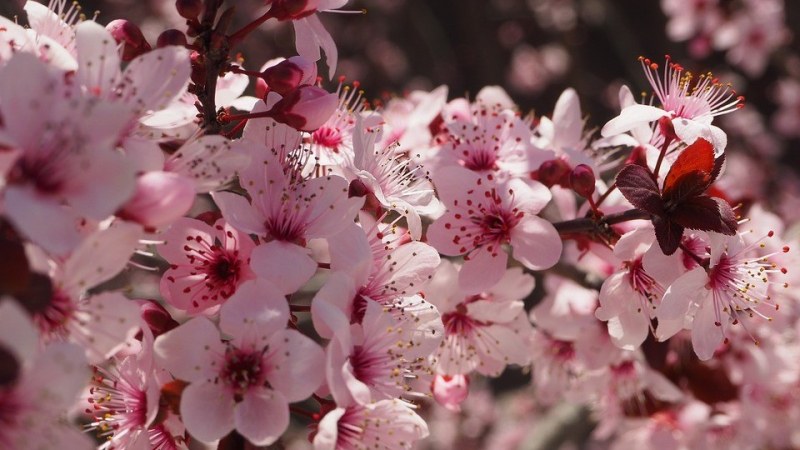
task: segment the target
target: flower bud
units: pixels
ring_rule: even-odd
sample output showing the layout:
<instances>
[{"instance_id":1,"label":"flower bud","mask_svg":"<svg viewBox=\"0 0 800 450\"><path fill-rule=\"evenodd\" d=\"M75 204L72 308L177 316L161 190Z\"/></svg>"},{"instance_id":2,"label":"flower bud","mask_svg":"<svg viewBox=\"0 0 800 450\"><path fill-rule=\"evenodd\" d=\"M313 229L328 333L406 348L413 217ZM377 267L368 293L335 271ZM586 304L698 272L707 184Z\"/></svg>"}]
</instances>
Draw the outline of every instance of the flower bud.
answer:
<instances>
[{"instance_id":1,"label":"flower bud","mask_svg":"<svg viewBox=\"0 0 800 450\"><path fill-rule=\"evenodd\" d=\"M270 116L275 120L301 131L314 131L325 123L335 111L339 101L338 96L319 87L306 85L293 90L275 104L270 111Z\"/></svg>"},{"instance_id":2,"label":"flower bud","mask_svg":"<svg viewBox=\"0 0 800 450\"><path fill-rule=\"evenodd\" d=\"M262 77L269 89L278 93L283 96L299 86L312 84L315 80L317 76L317 71L316 64L301 56L294 56L267 68L263 72Z\"/></svg>"},{"instance_id":3,"label":"flower bud","mask_svg":"<svg viewBox=\"0 0 800 450\"><path fill-rule=\"evenodd\" d=\"M137 178L136 191L132 199L128 201L117 215L124 219L134 221L148 227L156 228L170 224L186 213L193 204L195 196L194 184L189 180L177 174L169 172L149 172Z\"/></svg>"},{"instance_id":4,"label":"flower bud","mask_svg":"<svg viewBox=\"0 0 800 450\"><path fill-rule=\"evenodd\" d=\"M280 21L293 20L297 20L312 14L316 11L320 0L267 0L267 4L271 4L271 7L269 11L273 17Z\"/></svg>"},{"instance_id":5,"label":"flower bud","mask_svg":"<svg viewBox=\"0 0 800 450\"><path fill-rule=\"evenodd\" d=\"M566 180L564 179L570 174L570 167L566 162L560 159L555 159L543 162L534 177L536 179L548 187L551 187L558 184L564 184Z\"/></svg>"},{"instance_id":6,"label":"flower bud","mask_svg":"<svg viewBox=\"0 0 800 450\"><path fill-rule=\"evenodd\" d=\"M631 153L625 161L625 165L636 164L647 168L646 148L640 145L634 148Z\"/></svg>"},{"instance_id":7,"label":"flower bud","mask_svg":"<svg viewBox=\"0 0 800 450\"><path fill-rule=\"evenodd\" d=\"M179 30L175 29L168 29L161 33L157 39L157 47L161 48L172 45L183 46L187 46L187 40L185 34Z\"/></svg>"},{"instance_id":8,"label":"flower bud","mask_svg":"<svg viewBox=\"0 0 800 450\"><path fill-rule=\"evenodd\" d=\"M175 321L167 310L157 302L150 300L136 300L139 304L141 317L151 331L155 338L177 327L179 323Z\"/></svg>"},{"instance_id":9,"label":"flower bud","mask_svg":"<svg viewBox=\"0 0 800 450\"><path fill-rule=\"evenodd\" d=\"M573 190L579 195L585 198L591 198L595 190L595 176L591 167L584 164L579 164L570 172L570 184Z\"/></svg>"},{"instance_id":10,"label":"flower bud","mask_svg":"<svg viewBox=\"0 0 800 450\"><path fill-rule=\"evenodd\" d=\"M138 26L124 19L118 19L109 23L106 28L114 38L118 44L123 43L122 61L130 61L139 56L150 51L151 47L146 40Z\"/></svg>"},{"instance_id":11,"label":"flower bud","mask_svg":"<svg viewBox=\"0 0 800 450\"><path fill-rule=\"evenodd\" d=\"M432 391L434 398L440 405L453 412L458 412L461 410L460 405L467 397L469 392L469 378L464 375L436 375L432 384Z\"/></svg>"},{"instance_id":12,"label":"flower bud","mask_svg":"<svg viewBox=\"0 0 800 450\"><path fill-rule=\"evenodd\" d=\"M175 5L177 11L180 16L188 20L196 20L202 12L203 8L202 0L176 0Z\"/></svg>"}]
</instances>

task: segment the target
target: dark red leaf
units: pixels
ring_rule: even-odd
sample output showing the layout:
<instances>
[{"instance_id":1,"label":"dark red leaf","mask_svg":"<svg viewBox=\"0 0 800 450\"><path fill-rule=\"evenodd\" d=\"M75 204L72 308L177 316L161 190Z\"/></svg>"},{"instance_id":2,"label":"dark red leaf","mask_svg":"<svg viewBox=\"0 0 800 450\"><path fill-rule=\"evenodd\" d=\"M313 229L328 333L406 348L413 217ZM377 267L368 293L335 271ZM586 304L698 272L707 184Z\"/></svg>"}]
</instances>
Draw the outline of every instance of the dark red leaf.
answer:
<instances>
[{"instance_id":1,"label":"dark red leaf","mask_svg":"<svg viewBox=\"0 0 800 450\"><path fill-rule=\"evenodd\" d=\"M713 169L711 175L711 179L709 184L713 183L717 179L720 174L725 161L725 154L723 154L715 160Z\"/></svg>"},{"instance_id":2,"label":"dark red leaf","mask_svg":"<svg viewBox=\"0 0 800 450\"><path fill-rule=\"evenodd\" d=\"M684 227L659 217L653 217L653 223L657 240L662 251L666 255L672 255L678 249L684 231Z\"/></svg>"},{"instance_id":3,"label":"dark red leaf","mask_svg":"<svg viewBox=\"0 0 800 450\"><path fill-rule=\"evenodd\" d=\"M702 138L698 138L693 144L684 149L673 164L668 173L664 183L663 191L666 198L669 193L680 180L682 178L694 172L700 172L706 175L701 179L705 189L712 181L711 175L715 168L714 151L712 144L708 141Z\"/></svg>"},{"instance_id":4,"label":"dark red leaf","mask_svg":"<svg viewBox=\"0 0 800 450\"><path fill-rule=\"evenodd\" d=\"M703 195L703 196L694 197L680 204L670 215L671 220L683 227L695 230L707 231L711 231L729 235L735 234L737 225L735 215L730 206L724 200Z\"/></svg>"},{"instance_id":5,"label":"dark red leaf","mask_svg":"<svg viewBox=\"0 0 800 450\"><path fill-rule=\"evenodd\" d=\"M620 171L616 178L616 183L618 188L625 198L634 206L655 215L664 215L664 210L659 190L657 185L648 169L638 165L628 165Z\"/></svg>"},{"instance_id":6,"label":"dark red leaf","mask_svg":"<svg viewBox=\"0 0 800 450\"><path fill-rule=\"evenodd\" d=\"M677 205L691 198L702 195L706 191L708 179L708 174L700 171L695 171L683 175L682 177L675 182L670 190L663 193L664 206L668 213Z\"/></svg>"}]
</instances>

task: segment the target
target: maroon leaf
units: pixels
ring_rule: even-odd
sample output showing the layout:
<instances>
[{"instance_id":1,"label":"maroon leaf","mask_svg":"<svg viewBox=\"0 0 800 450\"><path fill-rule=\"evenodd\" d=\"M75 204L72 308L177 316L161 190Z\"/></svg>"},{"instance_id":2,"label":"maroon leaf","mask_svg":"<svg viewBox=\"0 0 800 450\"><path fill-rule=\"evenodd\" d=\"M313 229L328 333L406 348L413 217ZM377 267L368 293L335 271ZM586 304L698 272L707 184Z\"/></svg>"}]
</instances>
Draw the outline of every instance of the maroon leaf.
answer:
<instances>
[{"instance_id":1,"label":"maroon leaf","mask_svg":"<svg viewBox=\"0 0 800 450\"><path fill-rule=\"evenodd\" d=\"M653 217L653 223L657 240L662 251L666 255L672 255L678 249L684 231L684 227L660 217Z\"/></svg>"},{"instance_id":2,"label":"maroon leaf","mask_svg":"<svg viewBox=\"0 0 800 450\"><path fill-rule=\"evenodd\" d=\"M620 171L616 178L616 183L618 188L625 198L634 206L655 215L660 216L664 214L664 209L659 189L650 172L647 168L637 165L628 165Z\"/></svg>"},{"instance_id":3,"label":"maroon leaf","mask_svg":"<svg viewBox=\"0 0 800 450\"><path fill-rule=\"evenodd\" d=\"M711 175L711 179L708 186L717 179L720 174L725 161L725 154L723 154L715 160L713 169Z\"/></svg>"},{"instance_id":4,"label":"maroon leaf","mask_svg":"<svg viewBox=\"0 0 800 450\"><path fill-rule=\"evenodd\" d=\"M708 231L712 231L724 234L731 235L735 234L736 228L736 221L732 210L728 204L723 200L703 195L692 198L682 203L670 216L671 220L683 227L695 230ZM723 211L726 206L727 210Z\"/></svg>"},{"instance_id":5,"label":"maroon leaf","mask_svg":"<svg viewBox=\"0 0 800 450\"><path fill-rule=\"evenodd\" d=\"M714 153L712 144L704 139L698 138L693 144L684 149L675 161L670 169L664 182L663 193L665 197L669 196L674 187L685 177L690 175L696 178L699 174L701 179L696 182L702 185L704 190L713 181L712 174L715 168Z\"/></svg>"}]
</instances>

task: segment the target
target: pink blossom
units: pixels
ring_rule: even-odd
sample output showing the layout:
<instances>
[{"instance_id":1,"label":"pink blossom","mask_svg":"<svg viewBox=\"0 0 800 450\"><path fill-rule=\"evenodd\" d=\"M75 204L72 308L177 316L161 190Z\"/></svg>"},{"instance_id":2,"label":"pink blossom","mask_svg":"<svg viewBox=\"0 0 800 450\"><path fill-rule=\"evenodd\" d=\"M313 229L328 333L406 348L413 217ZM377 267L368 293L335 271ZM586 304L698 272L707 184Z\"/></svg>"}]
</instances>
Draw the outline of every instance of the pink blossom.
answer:
<instances>
[{"instance_id":1,"label":"pink blossom","mask_svg":"<svg viewBox=\"0 0 800 450\"><path fill-rule=\"evenodd\" d=\"M195 198L194 184L189 180L174 173L153 171L147 173L137 178L136 190L132 198L125 203L117 215L123 219L136 222L146 227L157 228L170 224L190 210Z\"/></svg>"},{"instance_id":2,"label":"pink blossom","mask_svg":"<svg viewBox=\"0 0 800 450\"><path fill-rule=\"evenodd\" d=\"M710 262L708 267L699 266L687 272L668 287L656 314L660 323L656 335L660 340L665 340L679 331L684 320L691 323L693 349L701 360L709 360L722 343L730 326L741 322L745 315L767 317L768 311L764 308L776 309L776 305L772 300L770 294L773 278L782 271L767 259L776 253L760 256L756 255L758 246L753 244L747 245L740 235L729 237L713 234L711 240Z\"/></svg>"},{"instance_id":3,"label":"pink blossom","mask_svg":"<svg viewBox=\"0 0 800 450\"><path fill-rule=\"evenodd\" d=\"M453 412L461 412L461 405L467 397L469 392L469 377L465 375L436 375L431 389L435 400L447 409Z\"/></svg>"},{"instance_id":4,"label":"pink blossom","mask_svg":"<svg viewBox=\"0 0 800 450\"><path fill-rule=\"evenodd\" d=\"M323 363L324 355L319 346L298 331L285 328L289 318L288 304L277 288L264 280L252 280L242 285L221 309L219 329L205 317L195 318L156 339L154 347L157 361L176 377L189 383L182 393L180 405L181 417L189 433L201 442L213 442L235 429L254 445L268 445L276 441L289 425L289 403L304 400L319 386L324 375ZM219 331L232 338L222 342Z\"/></svg>"},{"instance_id":5,"label":"pink blossom","mask_svg":"<svg viewBox=\"0 0 800 450\"><path fill-rule=\"evenodd\" d=\"M534 279L517 268L508 269L494 286L476 295L469 295L459 288L457 280L461 266L443 260L426 290L426 298L439 309L444 323L445 339L433 355L437 372L446 375L465 375L475 370L482 374L497 375L509 364L528 365L531 353L526 348L532 330L526 314L522 300L530 294L534 287Z\"/></svg>"},{"instance_id":6,"label":"pink blossom","mask_svg":"<svg viewBox=\"0 0 800 450\"><path fill-rule=\"evenodd\" d=\"M502 246L507 243L513 248L515 259L531 270L541 270L555 265L561 254L561 241L555 228L549 223L535 215L550 201L551 193L541 184L534 181L527 183L517 179L495 184L491 175L479 175L461 167L446 167L438 173L436 187L440 198L449 210L428 228L427 236L432 245L445 255L465 255L465 262L459 276L459 283L466 293L478 293L493 286L505 273L508 255Z\"/></svg>"},{"instance_id":7,"label":"pink blossom","mask_svg":"<svg viewBox=\"0 0 800 450\"><path fill-rule=\"evenodd\" d=\"M413 448L415 442L428 436L428 427L424 420L405 403L398 400L382 400L368 405L360 405L340 406L326 414L319 423L313 442L314 450L352 450L376 447L407 449Z\"/></svg>"},{"instance_id":8,"label":"pink blossom","mask_svg":"<svg viewBox=\"0 0 800 450\"><path fill-rule=\"evenodd\" d=\"M240 174L240 181L250 195L252 204L243 197L229 192L217 192L212 195L227 221L238 230L260 236L265 242L253 251L251 265L256 274L273 282L286 293L295 292L316 273L317 263L310 257L306 248L309 238L330 238L347 226L363 203L363 198L347 198L347 183L343 178L333 175L317 178L304 179L292 168L283 169L285 161L277 155L268 155L259 164L254 157L254 164Z\"/></svg>"},{"instance_id":9,"label":"pink blossom","mask_svg":"<svg viewBox=\"0 0 800 450\"><path fill-rule=\"evenodd\" d=\"M732 112L744 105L744 97L738 96L729 84L722 84L710 73L695 75L685 71L683 67L667 57L663 72L663 79L658 72L658 65L645 58L640 59L644 72L656 96L661 104L661 108L643 104L636 104L625 107L619 115L607 123L601 130L602 136L607 137L623 133L641 125L666 117L670 119L677 137L689 145L700 136L710 141L717 152L722 152L727 144L727 136L722 130L711 124L714 117Z\"/></svg>"},{"instance_id":10,"label":"pink blossom","mask_svg":"<svg viewBox=\"0 0 800 450\"><path fill-rule=\"evenodd\" d=\"M213 227L195 219L183 218L177 220L168 231L163 234L164 245L159 248L159 252L170 264L170 269L165 272L160 284L161 294L173 307L196 314L206 311L211 312L233 295L241 284L255 277L249 265L251 253L255 245L250 236L237 230L221 219L216 222Z\"/></svg>"}]
</instances>

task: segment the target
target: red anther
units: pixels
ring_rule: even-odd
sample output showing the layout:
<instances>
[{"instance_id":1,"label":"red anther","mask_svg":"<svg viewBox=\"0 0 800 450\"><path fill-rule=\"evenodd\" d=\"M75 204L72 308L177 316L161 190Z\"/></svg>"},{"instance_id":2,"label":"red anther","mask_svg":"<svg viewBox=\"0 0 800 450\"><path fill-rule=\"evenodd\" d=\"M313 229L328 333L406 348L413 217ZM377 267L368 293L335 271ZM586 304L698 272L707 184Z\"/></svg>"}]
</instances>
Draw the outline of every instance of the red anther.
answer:
<instances>
[{"instance_id":1,"label":"red anther","mask_svg":"<svg viewBox=\"0 0 800 450\"><path fill-rule=\"evenodd\" d=\"M783 252L785 253L789 252L790 248L789 246L784 246L783 248Z\"/></svg>"},{"instance_id":2,"label":"red anther","mask_svg":"<svg viewBox=\"0 0 800 450\"><path fill-rule=\"evenodd\" d=\"M770 230L768 233L768 237L770 237L770 238L774 236L774 231Z\"/></svg>"}]
</instances>

